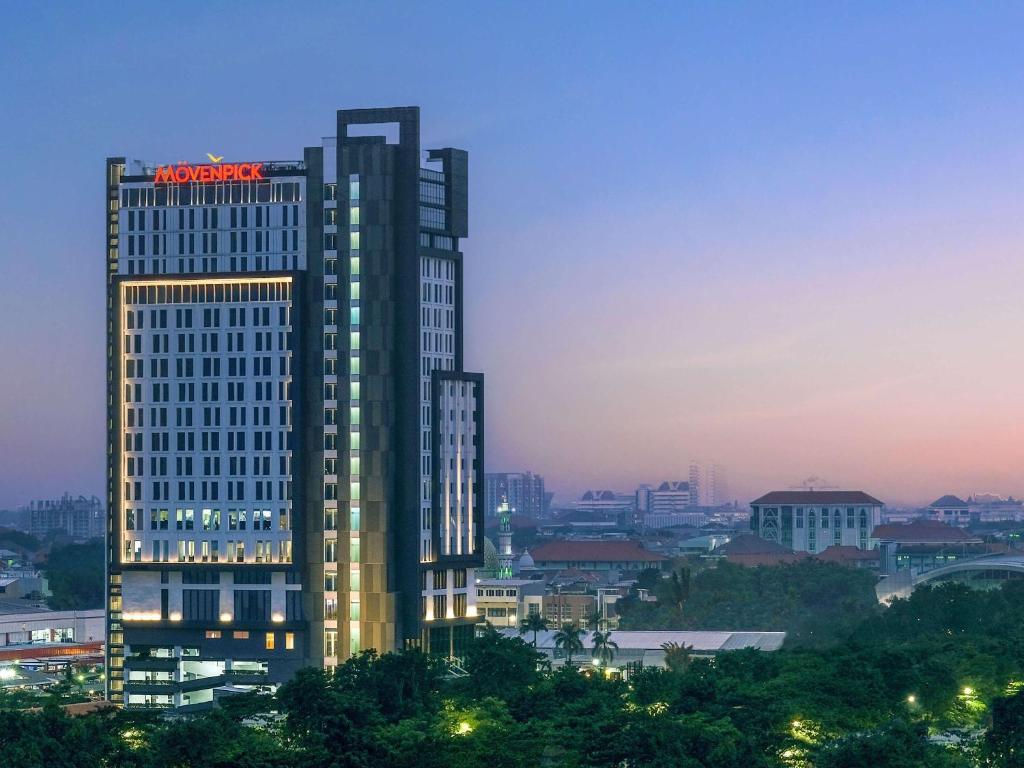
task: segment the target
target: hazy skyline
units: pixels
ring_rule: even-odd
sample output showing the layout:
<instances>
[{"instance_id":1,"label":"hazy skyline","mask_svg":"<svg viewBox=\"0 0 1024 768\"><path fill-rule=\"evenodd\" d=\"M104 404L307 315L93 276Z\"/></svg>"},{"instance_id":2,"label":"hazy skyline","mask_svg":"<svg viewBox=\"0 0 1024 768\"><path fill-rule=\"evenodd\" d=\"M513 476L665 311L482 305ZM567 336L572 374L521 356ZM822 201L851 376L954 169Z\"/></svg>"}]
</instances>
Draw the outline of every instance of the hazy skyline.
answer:
<instances>
[{"instance_id":1,"label":"hazy skyline","mask_svg":"<svg viewBox=\"0 0 1024 768\"><path fill-rule=\"evenodd\" d=\"M5 365L0 412L0 509L68 491L101 495L104 484L102 159L117 154L168 162L223 153L227 159L291 159L332 131L338 108L420 104L425 146L456 146L470 150L470 231L466 251L466 367L487 375L487 469L539 471L563 501L587 487L634 488L636 483L686 478L690 458L705 457L729 466L731 494L741 502L814 474L894 503L989 491L1023 496L1024 362L1017 353L1024 281L1024 99L1019 38L1024 9L1018 5L660 4L303 4L301 17L279 5L180 3L173 6L6 6L0 34L0 143L6 150L0 193L0 353Z\"/></svg>"}]
</instances>

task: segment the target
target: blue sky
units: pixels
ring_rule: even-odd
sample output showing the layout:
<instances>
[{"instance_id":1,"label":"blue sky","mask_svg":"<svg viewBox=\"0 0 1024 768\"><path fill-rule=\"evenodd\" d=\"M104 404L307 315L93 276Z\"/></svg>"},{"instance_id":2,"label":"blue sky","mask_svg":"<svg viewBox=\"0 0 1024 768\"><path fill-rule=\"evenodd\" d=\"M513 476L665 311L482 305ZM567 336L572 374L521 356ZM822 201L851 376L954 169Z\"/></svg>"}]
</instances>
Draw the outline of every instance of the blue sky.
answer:
<instances>
[{"instance_id":1,"label":"blue sky","mask_svg":"<svg viewBox=\"0 0 1024 768\"><path fill-rule=\"evenodd\" d=\"M337 108L418 104L423 110L424 146L459 146L471 152L471 235L467 243L467 364L488 375L488 467L542 471L563 499L591 485L618 488L683 476L691 457L729 464L738 500L813 474L899 502L976 491L1024 492L1016 431L1022 412L1017 338L1024 316L1020 305L1024 99L1019 39L1024 7L1015 4L921 3L180 3L7 5L0 30L0 145L6 149L0 196L0 354L9 368L0 392L0 507L66 491L100 493L103 486L102 160L113 153L169 162L223 153L230 159L290 159L331 131Z\"/></svg>"}]
</instances>

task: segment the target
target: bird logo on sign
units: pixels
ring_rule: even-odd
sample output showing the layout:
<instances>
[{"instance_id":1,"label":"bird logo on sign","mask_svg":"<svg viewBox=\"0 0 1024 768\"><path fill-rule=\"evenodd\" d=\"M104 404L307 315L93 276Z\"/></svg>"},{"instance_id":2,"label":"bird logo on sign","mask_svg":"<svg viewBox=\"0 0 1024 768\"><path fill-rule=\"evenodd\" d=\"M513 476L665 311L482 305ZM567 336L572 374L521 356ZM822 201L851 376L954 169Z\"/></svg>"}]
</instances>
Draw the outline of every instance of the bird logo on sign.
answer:
<instances>
[{"instance_id":1,"label":"bird logo on sign","mask_svg":"<svg viewBox=\"0 0 1024 768\"><path fill-rule=\"evenodd\" d=\"M207 153L207 157L214 163L218 163L222 161L223 156L215 156L211 153Z\"/></svg>"}]
</instances>

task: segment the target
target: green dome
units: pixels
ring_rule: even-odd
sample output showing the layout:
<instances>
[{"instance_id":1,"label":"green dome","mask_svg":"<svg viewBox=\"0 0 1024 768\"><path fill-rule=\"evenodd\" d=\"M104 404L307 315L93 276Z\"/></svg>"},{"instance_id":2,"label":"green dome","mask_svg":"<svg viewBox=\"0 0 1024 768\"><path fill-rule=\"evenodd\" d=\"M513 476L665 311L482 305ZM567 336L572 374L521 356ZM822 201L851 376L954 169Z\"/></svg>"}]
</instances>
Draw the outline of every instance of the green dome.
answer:
<instances>
[{"instance_id":1,"label":"green dome","mask_svg":"<svg viewBox=\"0 0 1024 768\"><path fill-rule=\"evenodd\" d=\"M490 538L485 536L484 541L484 570L496 573L499 567L499 562L497 548Z\"/></svg>"}]
</instances>

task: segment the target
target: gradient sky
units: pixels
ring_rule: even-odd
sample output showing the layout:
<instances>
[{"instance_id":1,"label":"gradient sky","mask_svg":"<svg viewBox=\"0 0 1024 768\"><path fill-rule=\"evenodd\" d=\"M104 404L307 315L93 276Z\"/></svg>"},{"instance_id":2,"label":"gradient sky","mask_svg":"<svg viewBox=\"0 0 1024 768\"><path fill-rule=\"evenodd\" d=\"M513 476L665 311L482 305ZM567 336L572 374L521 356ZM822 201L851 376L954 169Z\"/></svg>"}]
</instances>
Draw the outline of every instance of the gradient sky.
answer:
<instances>
[{"instance_id":1,"label":"gradient sky","mask_svg":"<svg viewBox=\"0 0 1024 768\"><path fill-rule=\"evenodd\" d=\"M263 3L5 4L0 25L0 276L0 508L68 491L101 494L104 485L102 159L115 153L169 163L214 152L232 159L291 159L332 131L336 108L419 104L426 146L465 147L471 156L471 202L467 262L467 367L487 374L488 469L541 471L563 501L589 486L631 489L638 483L685 477L690 458L714 459L729 466L738 500L818 474L843 487L862 488L890 502L925 502L947 492L992 491L1024 495L1024 359L1019 348L1024 319L1024 59L1020 44L1024 5L992 3L447 3Z\"/></svg>"}]
</instances>

